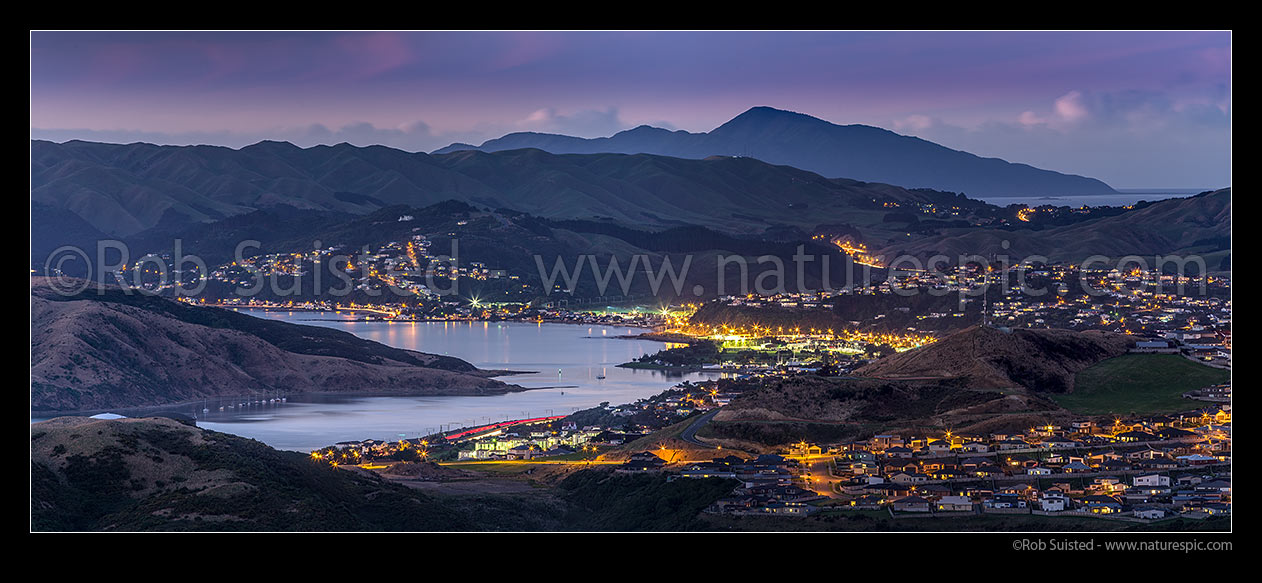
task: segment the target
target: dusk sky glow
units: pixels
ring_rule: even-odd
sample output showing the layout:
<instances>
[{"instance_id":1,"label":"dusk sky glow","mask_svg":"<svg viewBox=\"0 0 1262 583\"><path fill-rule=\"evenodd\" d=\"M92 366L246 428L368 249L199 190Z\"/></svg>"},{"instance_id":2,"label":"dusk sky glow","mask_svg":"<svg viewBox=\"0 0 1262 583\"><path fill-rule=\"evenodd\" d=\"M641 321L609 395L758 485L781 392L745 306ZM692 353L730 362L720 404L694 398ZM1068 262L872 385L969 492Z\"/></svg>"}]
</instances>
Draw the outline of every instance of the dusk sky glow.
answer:
<instances>
[{"instance_id":1,"label":"dusk sky glow","mask_svg":"<svg viewBox=\"0 0 1262 583\"><path fill-rule=\"evenodd\" d=\"M431 151L457 141L475 144L518 130L601 137L643 124L695 132L707 132L753 106L764 105L808 114L834 123L873 125L974 153L1100 179L1117 188L1220 188L1231 184L1231 32L218 32L31 32L31 135L32 139L244 146L264 139L287 140L302 146L348 142L358 145L380 144L412 151Z\"/></svg>"}]
</instances>

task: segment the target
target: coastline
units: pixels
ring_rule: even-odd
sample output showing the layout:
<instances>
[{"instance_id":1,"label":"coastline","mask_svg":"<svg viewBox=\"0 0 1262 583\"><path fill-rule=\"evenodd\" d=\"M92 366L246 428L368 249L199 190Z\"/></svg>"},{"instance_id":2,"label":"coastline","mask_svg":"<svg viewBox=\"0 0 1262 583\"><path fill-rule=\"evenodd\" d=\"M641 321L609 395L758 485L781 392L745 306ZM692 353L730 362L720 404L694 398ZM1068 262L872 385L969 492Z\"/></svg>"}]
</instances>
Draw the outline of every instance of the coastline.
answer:
<instances>
[{"instance_id":1,"label":"coastline","mask_svg":"<svg viewBox=\"0 0 1262 583\"><path fill-rule=\"evenodd\" d=\"M690 344L698 341L697 338L681 334L661 332L647 332L636 335L622 335L616 336L613 338L636 340L647 340L668 343Z\"/></svg>"},{"instance_id":2,"label":"coastline","mask_svg":"<svg viewBox=\"0 0 1262 583\"><path fill-rule=\"evenodd\" d=\"M464 396L474 397L483 396L495 396L541 389L569 388L570 385L527 387L505 383L505 389L482 388L471 390L412 390L332 391L312 391L285 393L284 398L292 402L294 398L320 397L335 398L405 397ZM67 416L88 416L106 413L113 413L131 417L143 417L161 413L179 413L178 409L194 406L202 403L249 400L258 399L260 395L238 395L213 397L150 405L133 405L103 409L57 410L29 410L30 418L43 420ZM515 374L531 374L519 371Z\"/></svg>"},{"instance_id":3,"label":"coastline","mask_svg":"<svg viewBox=\"0 0 1262 583\"><path fill-rule=\"evenodd\" d=\"M615 322L592 322L576 321L568 319L552 319L478 318L429 318L395 319L388 318L326 319L312 318L313 321L370 322L411 323L429 322L474 323L484 322L489 323L507 322L520 323L584 325L589 326L610 326L617 327L651 329L653 326ZM288 307L208 303L203 306L237 310L241 309L280 312L308 312L313 313L371 311L367 310L343 309L339 310L298 307ZM635 338L634 334L629 336L616 336ZM650 331L646 334L656 334ZM655 338L643 338L651 340Z\"/></svg>"},{"instance_id":4,"label":"coastline","mask_svg":"<svg viewBox=\"0 0 1262 583\"><path fill-rule=\"evenodd\" d=\"M659 370L677 372L722 372L720 371L706 371L703 367L696 365L674 366L676 365L660 365L647 363L633 362L635 361L615 365L616 367L632 369Z\"/></svg>"}]
</instances>

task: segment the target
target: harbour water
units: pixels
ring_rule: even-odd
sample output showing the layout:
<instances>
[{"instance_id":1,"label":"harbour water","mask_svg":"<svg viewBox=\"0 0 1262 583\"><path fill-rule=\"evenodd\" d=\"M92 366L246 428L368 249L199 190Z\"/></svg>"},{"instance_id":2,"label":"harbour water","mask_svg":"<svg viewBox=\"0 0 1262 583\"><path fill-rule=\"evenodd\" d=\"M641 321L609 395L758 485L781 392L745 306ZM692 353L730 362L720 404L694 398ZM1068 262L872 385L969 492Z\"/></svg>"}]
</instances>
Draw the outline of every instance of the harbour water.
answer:
<instances>
[{"instance_id":1,"label":"harbour water","mask_svg":"<svg viewBox=\"0 0 1262 583\"><path fill-rule=\"evenodd\" d=\"M999 206L1008 206L1012 204L1021 204L1031 206L1047 205L1076 207L1087 206L1122 206L1134 204L1140 201L1152 202L1174 198L1183 198L1205 191L1188 189L1117 189L1119 194L1048 196L1023 196L981 197L985 202Z\"/></svg>"},{"instance_id":2,"label":"harbour water","mask_svg":"<svg viewBox=\"0 0 1262 583\"><path fill-rule=\"evenodd\" d=\"M615 405L654 395L685 380L698 381L719 376L715 373L667 373L662 371L620 368L615 365L667 348L662 342L619 337L647 330L614 326L511 322L410 322L358 321L363 316L322 312L241 310L254 316L335 328L395 347L457 357L484 369L529 371L499 378L534 390L493 396L399 397L352 397L328 395L286 395L218 400L165 409L196 417L199 427L256 439L278 449L307 452L342 441L370 439L387 440L416 437L450 427L471 426L495 421L567 414L607 402Z\"/></svg>"}]
</instances>

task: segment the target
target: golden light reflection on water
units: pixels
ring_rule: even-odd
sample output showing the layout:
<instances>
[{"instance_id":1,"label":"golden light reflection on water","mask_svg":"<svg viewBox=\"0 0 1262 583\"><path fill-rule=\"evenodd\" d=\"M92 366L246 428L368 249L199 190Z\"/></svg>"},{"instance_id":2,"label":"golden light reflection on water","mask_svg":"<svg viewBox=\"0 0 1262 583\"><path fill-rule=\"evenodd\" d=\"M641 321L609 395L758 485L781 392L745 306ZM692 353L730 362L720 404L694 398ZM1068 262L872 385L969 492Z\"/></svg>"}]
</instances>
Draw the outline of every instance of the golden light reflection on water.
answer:
<instances>
[{"instance_id":1,"label":"golden light reflection on water","mask_svg":"<svg viewBox=\"0 0 1262 583\"><path fill-rule=\"evenodd\" d=\"M207 416L199 413L199 424L211 429L249 437L281 449L309 452L340 440L395 439L399 433L417 434L440 424L480 420L563 414L596 406L601 402L628 403L650 396L686 380L695 382L720 377L717 373L669 373L664 371L620 368L616 365L678 344L617 337L646 331L621 327L525 322L409 322L407 326L381 321L355 321L356 315L296 311L292 313L242 309L243 313L302 324L334 328L395 347L458 357L484 368L533 372L500 378L504 381L537 389L487 397L412 397L330 398L312 395L312 400L294 400L278 406L219 412L214 406Z\"/></svg>"}]
</instances>

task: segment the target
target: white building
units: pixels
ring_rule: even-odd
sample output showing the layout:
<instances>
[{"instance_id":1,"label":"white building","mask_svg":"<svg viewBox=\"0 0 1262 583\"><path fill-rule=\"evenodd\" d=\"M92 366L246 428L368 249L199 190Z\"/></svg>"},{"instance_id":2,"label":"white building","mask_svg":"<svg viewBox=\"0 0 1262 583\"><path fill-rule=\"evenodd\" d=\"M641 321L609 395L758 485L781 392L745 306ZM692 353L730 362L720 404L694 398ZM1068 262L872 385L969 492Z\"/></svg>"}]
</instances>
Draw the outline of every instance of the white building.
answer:
<instances>
[{"instance_id":1,"label":"white building","mask_svg":"<svg viewBox=\"0 0 1262 583\"><path fill-rule=\"evenodd\" d=\"M1133 477L1133 485L1137 487L1169 487L1171 483L1169 476L1158 474L1150 474Z\"/></svg>"},{"instance_id":2,"label":"white building","mask_svg":"<svg viewBox=\"0 0 1262 583\"><path fill-rule=\"evenodd\" d=\"M1138 508L1133 511L1133 515L1137 517L1152 520L1164 518L1166 514L1165 510L1158 508Z\"/></svg>"},{"instance_id":3,"label":"white building","mask_svg":"<svg viewBox=\"0 0 1262 583\"><path fill-rule=\"evenodd\" d=\"M1068 506L1068 500L1062 492L1053 490L1042 493L1039 501L1041 510L1047 512L1057 512L1066 510Z\"/></svg>"}]
</instances>

